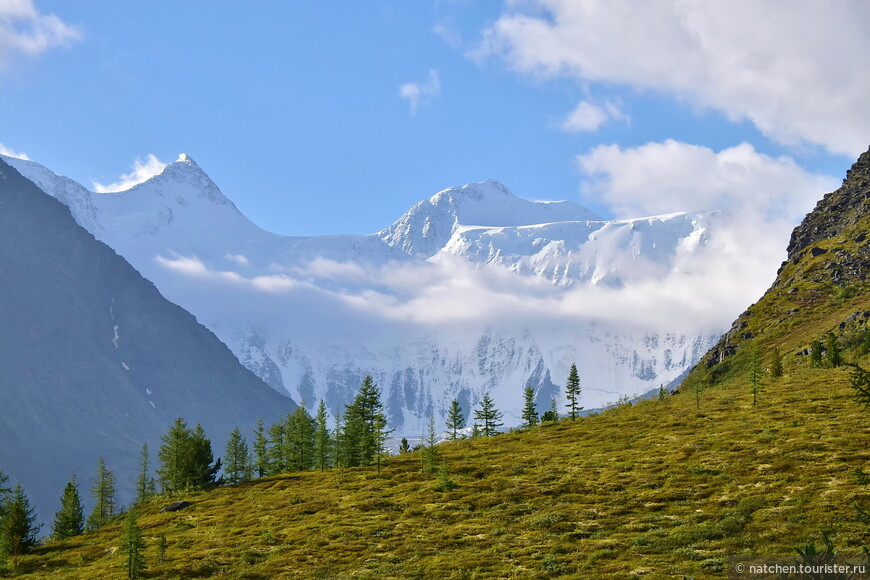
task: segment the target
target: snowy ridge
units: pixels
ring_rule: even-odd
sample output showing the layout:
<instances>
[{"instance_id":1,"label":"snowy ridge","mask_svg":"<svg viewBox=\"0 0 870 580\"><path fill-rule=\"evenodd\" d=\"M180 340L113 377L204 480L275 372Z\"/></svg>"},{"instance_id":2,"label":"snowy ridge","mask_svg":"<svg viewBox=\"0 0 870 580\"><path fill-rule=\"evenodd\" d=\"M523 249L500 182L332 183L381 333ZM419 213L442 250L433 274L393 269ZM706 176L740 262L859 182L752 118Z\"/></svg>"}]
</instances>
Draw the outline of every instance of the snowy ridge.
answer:
<instances>
[{"instance_id":1,"label":"snowy ridge","mask_svg":"<svg viewBox=\"0 0 870 580\"><path fill-rule=\"evenodd\" d=\"M187 309L229 346L242 363L274 388L313 408L322 397L334 413L350 400L364 375L372 374L383 389L390 420L398 434L418 435L429 414L441 415L452 398L458 398L468 414L487 390L509 417L518 416L523 386L533 384L543 410L576 361L584 382L583 406L591 408L668 383L696 360L718 335L718 329L649 328L640 309L629 323L580 315L540 316L523 308L546 300L572 311L587 298L577 290L633 288L680 270L684 256L702 252L710 240L714 214L678 214L608 222L573 202L532 202L515 196L504 185L491 180L444 190L412 207L392 225L372 235L281 236L262 230L241 214L191 158L183 154L160 174L121 193L97 194L32 162L6 158L9 163L68 206L79 223L122 255L169 299ZM504 299L508 310L486 309Z\"/></svg>"}]
</instances>

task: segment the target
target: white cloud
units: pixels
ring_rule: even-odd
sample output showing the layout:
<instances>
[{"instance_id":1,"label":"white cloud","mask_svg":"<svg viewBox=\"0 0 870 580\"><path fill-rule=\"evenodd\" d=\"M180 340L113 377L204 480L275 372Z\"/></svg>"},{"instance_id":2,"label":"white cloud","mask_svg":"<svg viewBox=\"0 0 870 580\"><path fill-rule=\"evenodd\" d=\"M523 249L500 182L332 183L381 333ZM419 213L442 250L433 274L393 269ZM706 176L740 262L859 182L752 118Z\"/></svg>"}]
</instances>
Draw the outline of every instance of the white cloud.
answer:
<instances>
[{"instance_id":1,"label":"white cloud","mask_svg":"<svg viewBox=\"0 0 870 580\"><path fill-rule=\"evenodd\" d=\"M162 256L156 256L153 260L163 267L188 278L225 283L239 287L251 289L271 294L280 294L304 285L304 284L284 274L266 275L247 277L233 271L212 269L196 256L173 255L170 259Z\"/></svg>"},{"instance_id":2,"label":"white cloud","mask_svg":"<svg viewBox=\"0 0 870 580\"><path fill-rule=\"evenodd\" d=\"M805 215L822 193L834 189L837 184L836 178L809 173L788 157L774 158L757 152L752 145L745 143L716 152L706 147L669 140L661 143L651 143L635 148L622 148L617 145L597 146L587 154L578 156L578 164L588 178L581 191L585 200L605 203L621 218L686 211L722 210L735 215L757 215L769 220L784 220L793 225ZM785 239L779 241L784 249Z\"/></svg>"},{"instance_id":3,"label":"white cloud","mask_svg":"<svg viewBox=\"0 0 870 580\"><path fill-rule=\"evenodd\" d=\"M4 155L10 157L26 160L30 160L26 153L18 152L0 143L0 155Z\"/></svg>"},{"instance_id":4,"label":"white cloud","mask_svg":"<svg viewBox=\"0 0 870 580\"><path fill-rule=\"evenodd\" d=\"M447 21L442 21L433 26L432 32L440 38L450 47L457 50L462 44L462 35L451 25Z\"/></svg>"},{"instance_id":5,"label":"white cloud","mask_svg":"<svg viewBox=\"0 0 870 580\"><path fill-rule=\"evenodd\" d=\"M250 262L246 256L242 254L235 254L227 253L225 256L226 259L241 265L250 265Z\"/></svg>"},{"instance_id":6,"label":"white cloud","mask_svg":"<svg viewBox=\"0 0 870 580\"><path fill-rule=\"evenodd\" d=\"M563 121L560 125L561 129L569 133L590 132L595 132L603 125L610 120L618 120L629 121L627 114L623 113L619 105L613 102L608 102L601 106L596 105L586 101L581 101L575 108Z\"/></svg>"},{"instance_id":7,"label":"white cloud","mask_svg":"<svg viewBox=\"0 0 870 580\"><path fill-rule=\"evenodd\" d=\"M96 193L112 193L125 191L161 173L168 164L161 161L152 154L148 154L144 160L140 158L136 158L133 164L131 172L121 175L118 181L107 185L92 180L92 185Z\"/></svg>"},{"instance_id":8,"label":"white cloud","mask_svg":"<svg viewBox=\"0 0 870 580\"><path fill-rule=\"evenodd\" d=\"M35 57L56 46L68 46L73 42L82 38L83 34L79 28L66 24L53 14L41 14L34 5L32 0L0 0L0 68L4 68L21 56Z\"/></svg>"},{"instance_id":9,"label":"white cloud","mask_svg":"<svg viewBox=\"0 0 870 580\"><path fill-rule=\"evenodd\" d=\"M870 19L870 3L860 0L845 0L835 3L800 0L784 2L663 0L647 2L600 0L530 0L507 3L508 8L485 33L471 56L481 59L497 55L518 72L543 78L566 77L588 82L620 84L643 90L650 89L688 101L700 107L719 110L735 121L749 120L770 138L789 145L807 143L820 145L832 152L854 156L867 149L870 132L870 107L866 106L870 87L870 69L865 62L870 51L870 37L865 30Z\"/></svg>"},{"instance_id":10,"label":"white cloud","mask_svg":"<svg viewBox=\"0 0 870 580\"><path fill-rule=\"evenodd\" d=\"M437 71L433 69L429 71L427 82L425 84L411 83L404 84L399 87L399 96L409 101L410 110L412 115L415 115L420 105L427 103L433 98L439 96L441 90L440 79Z\"/></svg>"}]
</instances>

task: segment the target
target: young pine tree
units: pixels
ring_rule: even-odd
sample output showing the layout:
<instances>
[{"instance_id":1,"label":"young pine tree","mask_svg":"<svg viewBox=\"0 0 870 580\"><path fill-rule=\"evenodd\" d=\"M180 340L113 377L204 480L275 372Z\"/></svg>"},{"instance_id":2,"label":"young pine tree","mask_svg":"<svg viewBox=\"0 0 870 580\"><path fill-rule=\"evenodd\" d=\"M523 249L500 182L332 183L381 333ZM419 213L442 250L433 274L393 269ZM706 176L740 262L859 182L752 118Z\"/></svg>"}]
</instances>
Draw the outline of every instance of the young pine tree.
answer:
<instances>
[{"instance_id":1,"label":"young pine tree","mask_svg":"<svg viewBox=\"0 0 870 580\"><path fill-rule=\"evenodd\" d=\"M536 426L538 422L538 415L535 403L535 394L534 390L530 385L524 388L524 404L522 414L522 418L524 422L524 427L530 429Z\"/></svg>"},{"instance_id":2,"label":"young pine tree","mask_svg":"<svg viewBox=\"0 0 870 580\"><path fill-rule=\"evenodd\" d=\"M753 407L757 406L759 394L763 392L761 365L761 358L759 348L756 344L752 349L750 362L749 379L750 387L753 397Z\"/></svg>"},{"instance_id":3,"label":"young pine tree","mask_svg":"<svg viewBox=\"0 0 870 580\"><path fill-rule=\"evenodd\" d=\"M156 483L150 472L150 461L147 443L142 446L140 457L140 468L137 480L137 491L136 504L142 504L148 500L156 494Z\"/></svg>"},{"instance_id":4,"label":"young pine tree","mask_svg":"<svg viewBox=\"0 0 870 580\"><path fill-rule=\"evenodd\" d=\"M551 402L550 409L543 414L541 418L541 423L548 422L556 422L559 420L558 409L557 401L555 396L551 396Z\"/></svg>"},{"instance_id":5,"label":"young pine tree","mask_svg":"<svg viewBox=\"0 0 870 580\"><path fill-rule=\"evenodd\" d=\"M120 546L121 551L125 556L125 567L127 574L127 578L134 580L140 578L142 573L146 568L144 553L146 545L142 535L142 531L138 524L137 515L135 511L131 509L127 513L122 530Z\"/></svg>"},{"instance_id":6,"label":"young pine tree","mask_svg":"<svg viewBox=\"0 0 870 580\"><path fill-rule=\"evenodd\" d=\"M566 386L566 397L568 401L566 405L569 409L572 421L576 420L578 412L584 408L579 405L581 391L579 375L576 364L572 364L569 373Z\"/></svg>"},{"instance_id":7,"label":"young pine tree","mask_svg":"<svg viewBox=\"0 0 870 580\"><path fill-rule=\"evenodd\" d=\"M30 551L37 543L37 536L40 527L35 524L36 516L21 486L17 485L6 503L5 514L0 526L0 552L12 559L13 568L17 568L17 564L20 557Z\"/></svg>"},{"instance_id":8,"label":"young pine tree","mask_svg":"<svg viewBox=\"0 0 870 580\"><path fill-rule=\"evenodd\" d=\"M771 353L770 372L770 376L773 378L778 378L782 377L783 373L782 357L778 348L773 348Z\"/></svg>"},{"instance_id":9,"label":"young pine tree","mask_svg":"<svg viewBox=\"0 0 870 580\"><path fill-rule=\"evenodd\" d=\"M457 399L454 399L449 407L445 423L446 428L449 433L452 440L459 438L459 431L465 428L466 424L466 420Z\"/></svg>"},{"instance_id":10,"label":"young pine tree","mask_svg":"<svg viewBox=\"0 0 870 580\"><path fill-rule=\"evenodd\" d=\"M253 465L255 477L263 477L269 473L268 442L265 435L263 418L259 418L258 421L253 445L254 461Z\"/></svg>"},{"instance_id":11,"label":"young pine tree","mask_svg":"<svg viewBox=\"0 0 870 580\"><path fill-rule=\"evenodd\" d=\"M99 529L106 525L115 515L115 496L116 492L114 475L112 471L107 469L103 458L99 458L96 482L90 490L95 501L94 507L86 522L86 527L88 531L94 531Z\"/></svg>"},{"instance_id":12,"label":"young pine tree","mask_svg":"<svg viewBox=\"0 0 870 580\"><path fill-rule=\"evenodd\" d=\"M822 366L822 345L820 340L817 339L812 341L810 348L810 366L814 368L818 368Z\"/></svg>"},{"instance_id":13,"label":"young pine tree","mask_svg":"<svg viewBox=\"0 0 870 580\"><path fill-rule=\"evenodd\" d=\"M424 474L434 474L435 468L439 455L437 444L437 436L435 426L434 416L430 415L427 424L427 430L426 435L423 440L421 451L422 470Z\"/></svg>"},{"instance_id":14,"label":"young pine tree","mask_svg":"<svg viewBox=\"0 0 870 580\"><path fill-rule=\"evenodd\" d=\"M402 454L410 453L411 452L411 448L407 438L403 437L401 440L399 448L399 453Z\"/></svg>"},{"instance_id":15,"label":"young pine tree","mask_svg":"<svg viewBox=\"0 0 870 580\"><path fill-rule=\"evenodd\" d=\"M499 429L503 424L501 421L503 416L501 412L496 409L493 401L487 391L481 401L481 408L474 411L475 420L475 424L478 428L481 436L491 437L499 434Z\"/></svg>"},{"instance_id":16,"label":"young pine tree","mask_svg":"<svg viewBox=\"0 0 870 580\"><path fill-rule=\"evenodd\" d=\"M64 540L84 533L84 519L82 506L75 474L73 474L70 480L66 485L61 498L61 509L55 515L52 537L57 540Z\"/></svg>"},{"instance_id":17,"label":"young pine tree","mask_svg":"<svg viewBox=\"0 0 870 580\"><path fill-rule=\"evenodd\" d=\"M842 356L839 347L835 334L833 332L829 332L827 336L827 358L828 366L832 368L837 368L843 364Z\"/></svg>"},{"instance_id":18,"label":"young pine tree","mask_svg":"<svg viewBox=\"0 0 870 580\"><path fill-rule=\"evenodd\" d=\"M252 472L250 454L246 440L242 436L240 431L237 427L231 433L226 446L223 463L226 482L232 485L233 484L241 483L249 480Z\"/></svg>"},{"instance_id":19,"label":"young pine tree","mask_svg":"<svg viewBox=\"0 0 870 580\"><path fill-rule=\"evenodd\" d=\"M330 464L331 456L332 438L327 423L328 417L328 413L325 402L321 398L314 420L315 426L314 441L316 457L316 466L323 472Z\"/></svg>"}]
</instances>

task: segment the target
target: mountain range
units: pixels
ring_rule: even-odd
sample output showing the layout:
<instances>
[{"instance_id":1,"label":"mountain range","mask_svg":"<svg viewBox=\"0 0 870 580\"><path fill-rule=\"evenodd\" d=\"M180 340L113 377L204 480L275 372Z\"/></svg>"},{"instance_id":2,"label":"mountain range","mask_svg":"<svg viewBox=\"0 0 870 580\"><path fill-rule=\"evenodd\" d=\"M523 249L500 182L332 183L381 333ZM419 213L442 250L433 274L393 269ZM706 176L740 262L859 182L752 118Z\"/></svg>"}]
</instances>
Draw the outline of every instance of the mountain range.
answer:
<instances>
[{"instance_id":1,"label":"mountain range","mask_svg":"<svg viewBox=\"0 0 870 580\"><path fill-rule=\"evenodd\" d=\"M518 424L523 387L533 386L539 408L549 408L573 362L580 368L585 408L600 407L669 383L690 367L717 338L721 330L712 324L687 325L651 323L657 306L630 297L643 295L645 285L685 269L688 262L701 259L715 231L716 213L682 213L620 221L604 220L575 202L533 202L513 195L503 184L490 180L447 189L416 204L390 226L370 235L285 236L264 231L245 217L189 155L182 155L159 174L121 193L97 193L32 161L5 157L6 162L67 206L78 223L125 258L167 298L186 309L223 341L246 367L279 392L312 409L322 397L334 415L350 402L363 376L371 373L382 389L389 420L397 435L419 435L429 415L442 416L450 400L457 398L467 414L488 390L510 424ZM620 291L626 305L616 315L605 313L609 295Z\"/></svg>"}]
</instances>

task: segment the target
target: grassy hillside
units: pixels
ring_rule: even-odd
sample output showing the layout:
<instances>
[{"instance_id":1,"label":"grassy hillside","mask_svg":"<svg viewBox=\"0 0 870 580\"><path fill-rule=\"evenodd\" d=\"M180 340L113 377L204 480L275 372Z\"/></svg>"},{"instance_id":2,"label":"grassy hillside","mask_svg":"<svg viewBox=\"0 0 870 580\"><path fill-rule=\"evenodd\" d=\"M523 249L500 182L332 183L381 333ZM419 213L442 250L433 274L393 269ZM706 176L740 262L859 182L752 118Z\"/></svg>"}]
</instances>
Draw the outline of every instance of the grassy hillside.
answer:
<instances>
[{"instance_id":1,"label":"grassy hillside","mask_svg":"<svg viewBox=\"0 0 870 580\"><path fill-rule=\"evenodd\" d=\"M855 502L870 506L870 494L856 468L870 468L870 415L855 403L846 369L810 369L808 357L793 354L855 312L870 310L870 298L819 301L812 314L784 321L768 316L770 326L746 326L766 348L776 344L785 355L785 377L768 379L758 407L752 407L747 379L748 349L740 348L700 398L700 411L693 391L614 409L598 415L518 433L446 444L441 450L457 490L436 492L436 479L421 476L418 453L391 459L380 475L372 469L295 473L185 497L194 505L178 513L157 513L165 499L147 506L140 521L148 542L149 578L544 578L571 575L582 577L716 577L725 575L726 556L737 553L787 554L810 541L821 544L819 530L831 531L838 549L854 553L870 541L867 527L856 521ZM68 542L47 544L19 564L22 578L124 578L118 551L119 525ZM775 292L751 310L771 313L790 306ZM155 563L159 535L167 537L166 562ZM791 293L791 300L806 300L807 293Z\"/></svg>"}]
</instances>

